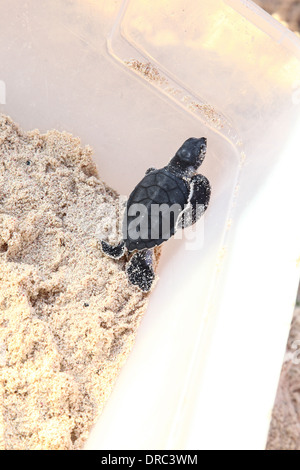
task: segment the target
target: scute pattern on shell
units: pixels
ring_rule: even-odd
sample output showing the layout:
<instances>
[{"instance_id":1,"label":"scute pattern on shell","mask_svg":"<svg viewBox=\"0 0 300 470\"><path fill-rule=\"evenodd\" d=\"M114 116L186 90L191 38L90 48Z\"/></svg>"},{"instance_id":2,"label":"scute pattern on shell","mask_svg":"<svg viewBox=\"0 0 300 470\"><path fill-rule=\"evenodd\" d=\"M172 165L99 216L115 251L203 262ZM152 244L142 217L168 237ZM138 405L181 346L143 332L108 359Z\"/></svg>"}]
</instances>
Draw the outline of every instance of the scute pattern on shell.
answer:
<instances>
[{"instance_id":1,"label":"scute pattern on shell","mask_svg":"<svg viewBox=\"0 0 300 470\"><path fill-rule=\"evenodd\" d=\"M136 250L149 249L162 244L166 239L161 237L153 239L150 233L159 233L161 236L162 222L162 216L158 218L151 220L151 206L155 204L160 205L165 204L171 208L174 205L179 205L183 210L188 201L190 191L189 184L179 177L170 172L165 168L154 171L146 175L133 191L127 203L127 210L125 214L124 227L126 228L123 234L127 249L131 252ZM128 216L128 210L135 204L142 204L148 212L148 236L135 240L130 235L130 224L136 219L136 215L132 216ZM170 237L175 233L175 221L171 219L170 228ZM156 223L160 226L155 226Z\"/></svg>"}]
</instances>

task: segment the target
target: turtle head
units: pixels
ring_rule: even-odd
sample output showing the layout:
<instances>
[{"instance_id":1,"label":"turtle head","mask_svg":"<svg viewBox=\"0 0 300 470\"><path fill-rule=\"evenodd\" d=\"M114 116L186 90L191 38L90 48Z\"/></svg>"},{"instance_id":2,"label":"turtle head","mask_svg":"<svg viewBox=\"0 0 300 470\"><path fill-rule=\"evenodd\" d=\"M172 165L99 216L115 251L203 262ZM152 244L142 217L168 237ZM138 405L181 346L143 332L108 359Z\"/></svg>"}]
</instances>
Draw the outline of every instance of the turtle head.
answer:
<instances>
[{"instance_id":1,"label":"turtle head","mask_svg":"<svg viewBox=\"0 0 300 470\"><path fill-rule=\"evenodd\" d=\"M198 139L196 138L191 138L185 141L183 145L179 149L168 165L168 168L172 171L178 173L182 176L190 177L195 174L202 163L205 157L207 148L207 139L203 137Z\"/></svg>"}]
</instances>

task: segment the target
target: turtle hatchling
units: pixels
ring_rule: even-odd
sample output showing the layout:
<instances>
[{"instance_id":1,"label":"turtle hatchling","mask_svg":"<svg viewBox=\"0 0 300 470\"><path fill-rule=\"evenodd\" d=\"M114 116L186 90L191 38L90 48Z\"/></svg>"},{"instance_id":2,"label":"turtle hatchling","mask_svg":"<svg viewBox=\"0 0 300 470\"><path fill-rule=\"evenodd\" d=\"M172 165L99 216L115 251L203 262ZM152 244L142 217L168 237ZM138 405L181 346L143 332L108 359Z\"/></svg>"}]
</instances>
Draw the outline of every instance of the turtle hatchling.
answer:
<instances>
[{"instance_id":1,"label":"turtle hatchling","mask_svg":"<svg viewBox=\"0 0 300 470\"><path fill-rule=\"evenodd\" d=\"M104 254L112 258L117 259L127 255L129 260L126 266L126 271L130 282L138 287L142 292L149 292L153 284L155 277L153 265L153 249L163 243L175 234L177 230L182 229L195 224L207 209L211 193L210 183L206 177L196 173L205 158L207 147L207 138L189 138L179 149L168 165L161 169L150 168L128 198L123 221L122 242L115 246L111 246L106 241L101 241L101 247Z\"/></svg>"}]
</instances>

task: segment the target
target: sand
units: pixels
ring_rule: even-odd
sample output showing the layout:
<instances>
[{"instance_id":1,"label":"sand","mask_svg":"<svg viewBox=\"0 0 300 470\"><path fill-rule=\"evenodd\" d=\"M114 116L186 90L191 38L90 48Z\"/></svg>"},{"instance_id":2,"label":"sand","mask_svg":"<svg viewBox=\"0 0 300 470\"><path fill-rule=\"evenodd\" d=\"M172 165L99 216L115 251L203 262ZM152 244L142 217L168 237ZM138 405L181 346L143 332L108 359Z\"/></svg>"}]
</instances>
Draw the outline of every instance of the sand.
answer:
<instances>
[{"instance_id":1,"label":"sand","mask_svg":"<svg viewBox=\"0 0 300 470\"><path fill-rule=\"evenodd\" d=\"M300 308L296 307L291 329L285 358L282 370L273 412L272 420L270 428L267 446L267 450L300 450L300 340Z\"/></svg>"},{"instance_id":2,"label":"sand","mask_svg":"<svg viewBox=\"0 0 300 470\"><path fill-rule=\"evenodd\" d=\"M275 14L276 17L282 21L286 22L287 26L294 32L299 32L300 28L300 0L255 0L256 3L267 11L271 14Z\"/></svg>"},{"instance_id":3,"label":"sand","mask_svg":"<svg viewBox=\"0 0 300 470\"><path fill-rule=\"evenodd\" d=\"M54 130L42 135L36 130L25 134L9 117L0 115L0 449L36 449L50 450L82 448L92 425L100 414L110 394L119 372L133 345L139 324L146 308L148 297L128 282L125 272L125 260L115 261L104 257L99 248L98 235L105 233L111 243L117 235L111 233L110 223L119 212L118 195L100 180L92 158L92 149L81 146L79 139Z\"/></svg>"}]
</instances>

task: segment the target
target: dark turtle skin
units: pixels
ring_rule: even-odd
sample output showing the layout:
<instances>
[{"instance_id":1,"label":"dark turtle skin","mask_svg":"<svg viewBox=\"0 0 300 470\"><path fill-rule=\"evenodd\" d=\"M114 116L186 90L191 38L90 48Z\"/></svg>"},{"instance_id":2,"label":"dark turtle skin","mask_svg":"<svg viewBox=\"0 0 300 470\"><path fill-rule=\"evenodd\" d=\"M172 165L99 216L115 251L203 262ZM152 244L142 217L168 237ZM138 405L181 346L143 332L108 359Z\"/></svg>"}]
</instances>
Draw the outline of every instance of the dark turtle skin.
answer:
<instances>
[{"instance_id":1,"label":"dark turtle skin","mask_svg":"<svg viewBox=\"0 0 300 470\"><path fill-rule=\"evenodd\" d=\"M155 277L153 267L153 249L161 244L174 235L179 228L185 228L196 223L206 210L209 203L211 192L210 184L206 177L195 173L205 158L207 146L207 141L204 137L200 139L190 138L180 148L167 166L158 170L152 168L147 171L145 176L135 188L128 199L123 222L123 240L118 246L112 246L101 240L101 245L103 253L115 259L119 259L127 253L133 253L126 267L127 274L131 283L138 286L144 292L150 292Z\"/></svg>"},{"instance_id":2,"label":"dark turtle skin","mask_svg":"<svg viewBox=\"0 0 300 470\"><path fill-rule=\"evenodd\" d=\"M178 206L182 212L188 200L190 192L190 188L188 182L178 177L165 168L158 170L153 170L147 174L130 195L127 205L127 209L135 204L142 204L146 209L148 216L148 236L140 237L137 239L132 239L129 228L135 219L135 215L129 216L127 210L125 214L123 237L125 241L125 245L128 251L132 252L136 250L150 249L160 245L167 239L162 237L162 224L163 214L159 213L159 217L154 217L151 210L154 205L158 205L165 204L169 207ZM176 230L176 220L175 214L170 219L170 232L168 238L174 235ZM159 234L157 238L152 239L151 232Z\"/></svg>"}]
</instances>

